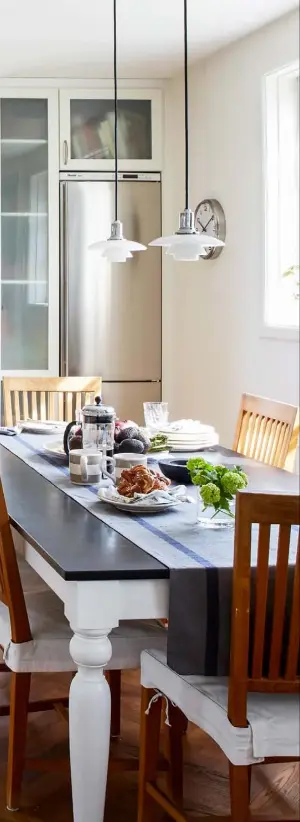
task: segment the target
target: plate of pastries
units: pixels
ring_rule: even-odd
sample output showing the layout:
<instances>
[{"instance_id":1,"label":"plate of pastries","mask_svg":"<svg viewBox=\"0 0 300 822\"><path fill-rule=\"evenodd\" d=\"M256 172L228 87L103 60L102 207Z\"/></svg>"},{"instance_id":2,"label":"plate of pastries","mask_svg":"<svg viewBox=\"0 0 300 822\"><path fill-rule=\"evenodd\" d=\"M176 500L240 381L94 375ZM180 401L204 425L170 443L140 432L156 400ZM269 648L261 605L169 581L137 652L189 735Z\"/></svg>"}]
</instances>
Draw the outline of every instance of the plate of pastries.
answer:
<instances>
[{"instance_id":1,"label":"plate of pastries","mask_svg":"<svg viewBox=\"0 0 300 822\"><path fill-rule=\"evenodd\" d=\"M122 511L133 514L156 513L164 511L177 506L184 500L185 492L185 488L181 486L172 486L171 481L160 472L149 468L144 465L135 465L134 467L123 470L119 480L118 487L112 486L99 489L98 496L101 502L107 503Z\"/></svg>"}]
</instances>

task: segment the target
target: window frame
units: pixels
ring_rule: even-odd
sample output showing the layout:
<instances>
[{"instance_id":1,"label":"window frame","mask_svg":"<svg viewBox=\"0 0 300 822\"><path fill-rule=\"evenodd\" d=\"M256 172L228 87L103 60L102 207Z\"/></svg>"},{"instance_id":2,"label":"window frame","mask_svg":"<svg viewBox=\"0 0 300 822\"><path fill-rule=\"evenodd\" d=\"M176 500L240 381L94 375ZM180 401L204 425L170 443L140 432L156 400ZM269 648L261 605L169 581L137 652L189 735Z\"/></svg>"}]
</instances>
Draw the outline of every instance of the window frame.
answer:
<instances>
[{"instance_id":1,"label":"window frame","mask_svg":"<svg viewBox=\"0 0 300 822\"><path fill-rule=\"evenodd\" d=\"M280 136L279 127L280 109L282 102L280 85L284 79L298 80L298 92L300 83L299 76L299 60L263 76L263 132L264 142L263 151L264 233L264 266L262 312L262 337L277 339L299 340L299 323L295 325L286 323L279 324L270 314L272 310L271 300L274 293L276 284L275 277L279 279L280 275L280 239L274 247L274 232L279 237L280 204L278 191L280 175ZM298 301L298 318L300 310L300 301ZM297 101L297 90L295 86L295 98ZM299 106L298 108L298 128L299 126Z\"/></svg>"}]
</instances>

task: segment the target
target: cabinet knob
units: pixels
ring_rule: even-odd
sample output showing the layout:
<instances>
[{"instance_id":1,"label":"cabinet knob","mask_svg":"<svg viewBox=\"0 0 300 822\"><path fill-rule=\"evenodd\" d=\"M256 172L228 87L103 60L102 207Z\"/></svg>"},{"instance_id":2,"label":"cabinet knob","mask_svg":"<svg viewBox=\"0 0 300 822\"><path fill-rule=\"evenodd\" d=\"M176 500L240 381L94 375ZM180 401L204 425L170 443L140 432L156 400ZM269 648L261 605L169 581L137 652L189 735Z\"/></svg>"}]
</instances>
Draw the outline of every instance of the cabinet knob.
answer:
<instances>
[{"instance_id":1,"label":"cabinet knob","mask_svg":"<svg viewBox=\"0 0 300 822\"><path fill-rule=\"evenodd\" d=\"M68 144L67 140L64 140L63 143L63 161L66 166L68 162Z\"/></svg>"}]
</instances>

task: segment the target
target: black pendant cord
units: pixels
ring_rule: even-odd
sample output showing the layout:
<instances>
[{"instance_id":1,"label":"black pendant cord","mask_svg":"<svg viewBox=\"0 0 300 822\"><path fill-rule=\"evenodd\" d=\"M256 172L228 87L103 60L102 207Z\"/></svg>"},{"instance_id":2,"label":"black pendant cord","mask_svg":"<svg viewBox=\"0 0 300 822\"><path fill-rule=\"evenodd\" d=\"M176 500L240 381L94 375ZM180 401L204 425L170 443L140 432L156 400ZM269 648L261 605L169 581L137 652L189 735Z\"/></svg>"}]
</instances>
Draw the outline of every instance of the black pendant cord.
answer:
<instances>
[{"instance_id":1,"label":"black pendant cord","mask_svg":"<svg viewBox=\"0 0 300 822\"><path fill-rule=\"evenodd\" d=\"M115 221L119 220L118 219L118 100L117 77L117 0L114 0L114 118L115 116L114 125L114 139L115 161Z\"/></svg>"},{"instance_id":2,"label":"black pendant cord","mask_svg":"<svg viewBox=\"0 0 300 822\"><path fill-rule=\"evenodd\" d=\"M185 208L189 209L189 139L188 116L188 37L187 14L187 0L184 0L184 83L185 105Z\"/></svg>"}]
</instances>

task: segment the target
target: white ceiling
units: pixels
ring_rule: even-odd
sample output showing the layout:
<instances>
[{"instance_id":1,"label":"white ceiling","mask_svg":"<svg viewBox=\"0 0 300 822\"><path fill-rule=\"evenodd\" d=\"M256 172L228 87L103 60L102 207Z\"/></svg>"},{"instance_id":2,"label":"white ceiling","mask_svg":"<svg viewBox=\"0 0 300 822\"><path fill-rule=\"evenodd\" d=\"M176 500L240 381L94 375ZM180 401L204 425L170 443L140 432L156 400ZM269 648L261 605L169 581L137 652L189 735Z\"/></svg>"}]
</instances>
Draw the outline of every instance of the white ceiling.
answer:
<instances>
[{"instance_id":1,"label":"white ceiling","mask_svg":"<svg viewBox=\"0 0 300 822\"><path fill-rule=\"evenodd\" d=\"M77 78L112 77L112 0L0 0L0 77L69 77ZM182 64L182 34L183 0L118 0L119 50L120 75L124 77L149 78L164 78L172 75ZM188 0L190 55L192 59L205 55L298 7L298 0Z\"/></svg>"}]
</instances>

